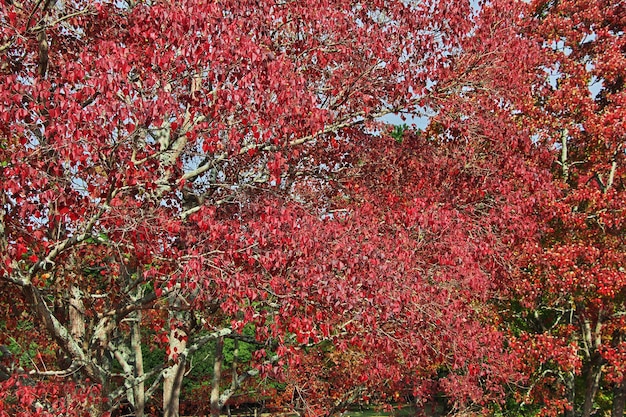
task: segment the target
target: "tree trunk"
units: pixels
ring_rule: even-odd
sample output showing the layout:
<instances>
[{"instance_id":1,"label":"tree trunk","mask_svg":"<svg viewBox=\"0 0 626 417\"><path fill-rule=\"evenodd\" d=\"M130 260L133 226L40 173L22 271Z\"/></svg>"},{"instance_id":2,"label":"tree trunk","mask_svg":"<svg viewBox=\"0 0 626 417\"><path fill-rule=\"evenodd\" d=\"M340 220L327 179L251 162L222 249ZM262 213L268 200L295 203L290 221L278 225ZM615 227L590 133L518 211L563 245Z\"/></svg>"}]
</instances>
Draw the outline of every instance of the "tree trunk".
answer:
<instances>
[{"instance_id":1,"label":"tree trunk","mask_svg":"<svg viewBox=\"0 0 626 417\"><path fill-rule=\"evenodd\" d=\"M214 366L213 382L210 401L211 411L211 417L219 417L221 409L220 398L220 387L221 375L223 360L223 354L224 338L220 337L216 340Z\"/></svg>"},{"instance_id":2,"label":"tree trunk","mask_svg":"<svg viewBox=\"0 0 626 417\"><path fill-rule=\"evenodd\" d=\"M22 290L27 302L32 308L40 320L42 320L48 332L53 338L66 352L72 359L81 363L83 372L94 381L102 383L106 378L106 374L101 366L91 361L91 357L88 356L80 342L74 339L70 331L57 318L47 305L45 299L38 290L32 283L28 282L22 286Z\"/></svg>"},{"instance_id":3,"label":"tree trunk","mask_svg":"<svg viewBox=\"0 0 626 417\"><path fill-rule=\"evenodd\" d=\"M79 287L75 285L72 285L69 292L69 307L68 312L70 336L84 349L86 347L85 342L85 309L82 297L83 295ZM75 359L63 352L61 360L58 363L64 370L75 365L74 360ZM74 378L79 377L76 374L71 376Z\"/></svg>"},{"instance_id":4,"label":"tree trunk","mask_svg":"<svg viewBox=\"0 0 626 417\"><path fill-rule=\"evenodd\" d=\"M70 306L69 312L70 332L71 336L79 343L84 343L85 329L85 311L80 288L75 285L72 285L70 291L70 298L69 302Z\"/></svg>"},{"instance_id":5,"label":"tree trunk","mask_svg":"<svg viewBox=\"0 0 626 417\"><path fill-rule=\"evenodd\" d=\"M626 408L626 377L624 377L621 383L615 386L613 394L613 403L611 417L624 417L624 412Z\"/></svg>"},{"instance_id":6,"label":"tree trunk","mask_svg":"<svg viewBox=\"0 0 626 417\"><path fill-rule=\"evenodd\" d=\"M592 413L594 400L598 391L602 373L602 357L596 352L592 357L592 358L588 365L585 380L585 396L582 413L582 417L590 417Z\"/></svg>"},{"instance_id":7,"label":"tree trunk","mask_svg":"<svg viewBox=\"0 0 626 417\"><path fill-rule=\"evenodd\" d=\"M133 351L135 364L135 377L140 378L144 375L143 360L143 356L141 348L141 335L140 331L141 325L141 312L137 311L135 315L135 320L132 325L131 334L131 347ZM144 417L145 407L145 384L143 380L141 382L137 383L133 386L133 392L135 412L135 417Z\"/></svg>"},{"instance_id":8,"label":"tree trunk","mask_svg":"<svg viewBox=\"0 0 626 417\"><path fill-rule=\"evenodd\" d=\"M168 355L168 361L171 365L163 372L163 407L164 417L179 417L179 403L182 384L186 364L184 356L180 356L180 353L184 351L186 347L187 335L183 329L175 328L170 331L169 342L169 347L170 351Z\"/></svg>"}]
</instances>

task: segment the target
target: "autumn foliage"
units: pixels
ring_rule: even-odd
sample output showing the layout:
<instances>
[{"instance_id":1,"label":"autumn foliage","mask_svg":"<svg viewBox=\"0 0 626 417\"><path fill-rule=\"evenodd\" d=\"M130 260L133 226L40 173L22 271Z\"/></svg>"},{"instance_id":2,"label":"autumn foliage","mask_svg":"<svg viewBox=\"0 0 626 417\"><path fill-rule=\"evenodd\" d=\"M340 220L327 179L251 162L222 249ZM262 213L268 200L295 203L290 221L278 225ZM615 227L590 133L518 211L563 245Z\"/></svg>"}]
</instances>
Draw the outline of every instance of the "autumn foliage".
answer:
<instances>
[{"instance_id":1,"label":"autumn foliage","mask_svg":"<svg viewBox=\"0 0 626 417\"><path fill-rule=\"evenodd\" d=\"M624 83L626 63L623 28L626 11L622 2L538 1L202 1L14 1L3 1L0 11L0 315L1 343L11 349L11 364L3 364L0 414L100 415L129 406L138 417L158 412L176 417L189 391L205 396L205 409L216 415L240 393L312 416L331 414L351 406L411 403L422 410L432 406L447 412L590 415L599 407L621 417L626 399L624 280ZM205 383L190 388L188 375L199 366L207 367Z\"/></svg>"},{"instance_id":2,"label":"autumn foliage","mask_svg":"<svg viewBox=\"0 0 626 417\"><path fill-rule=\"evenodd\" d=\"M86 417L91 416L100 409L100 405L103 400L97 387L93 386L82 387L72 382L64 381L30 381L26 378L16 376L6 381L3 381L0 386L2 390L0 396L0 417L21 417L34 416L51 417L61 415L68 415Z\"/></svg>"}]
</instances>

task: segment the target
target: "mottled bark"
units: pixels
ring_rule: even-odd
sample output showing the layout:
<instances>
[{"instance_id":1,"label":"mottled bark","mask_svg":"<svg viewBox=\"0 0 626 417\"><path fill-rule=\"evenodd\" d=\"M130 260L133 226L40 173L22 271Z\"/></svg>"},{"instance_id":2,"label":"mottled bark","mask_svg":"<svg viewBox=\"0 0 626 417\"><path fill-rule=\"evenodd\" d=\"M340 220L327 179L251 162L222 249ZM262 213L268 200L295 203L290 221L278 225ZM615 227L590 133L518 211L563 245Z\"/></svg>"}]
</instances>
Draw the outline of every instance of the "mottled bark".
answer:
<instances>
[{"instance_id":1,"label":"mottled bark","mask_svg":"<svg viewBox=\"0 0 626 417\"><path fill-rule=\"evenodd\" d=\"M221 337L216 340L215 353L214 365L213 382L210 401L211 411L211 417L219 417L221 409L220 398L220 390L221 374L223 362L223 353L224 339L225 338Z\"/></svg>"},{"instance_id":2,"label":"mottled bark","mask_svg":"<svg viewBox=\"0 0 626 417\"><path fill-rule=\"evenodd\" d=\"M143 356L141 348L141 313L140 311L136 313L135 320L132 325L131 336L131 347L133 352L135 363L135 376L139 381L134 385L133 390L135 413L135 417L144 417L145 407L145 383L143 378L144 374L143 360Z\"/></svg>"},{"instance_id":3,"label":"mottled bark","mask_svg":"<svg viewBox=\"0 0 626 417\"><path fill-rule=\"evenodd\" d=\"M54 339L73 360L78 362L82 367L82 371L96 382L103 382L106 378L106 372L100 367L92 361L83 348L73 337L70 330L61 323L55 316L46 303L44 298L36 287L30 283L21 286L28 304L32 306L37 316L44 324L49 333Z\"/></svg>"},{"instance_id":4,"label":"mottled bark","mask_svg":"<svg viewBox=\"0 0 626 417\"><path fill-rule=\"evenodd\" d=\"M80 288L73 284L70 290L70 298L69 302L70 306L69 311L70 333L71 335L78 343L83 344L85 335L85 309Z\"/></svg>"},{"instance_id":5,"label":"mottled bark","mask_svg":"<svg viewBox=\"0 0 626 417\"><path fill-rule=\"evenodd\" d=\"M186 349L188 336L185 330L180 326L174 326L170 332L169 337L169 353L167 358L169 365L167 369L163 372L163 407L164 417L179 417L179 406L181 389L186 365L185 355L181 355ZM179 323L184 322L183 313L172 311L170 315L172 323Z\"/></svg>"}]
</instances>

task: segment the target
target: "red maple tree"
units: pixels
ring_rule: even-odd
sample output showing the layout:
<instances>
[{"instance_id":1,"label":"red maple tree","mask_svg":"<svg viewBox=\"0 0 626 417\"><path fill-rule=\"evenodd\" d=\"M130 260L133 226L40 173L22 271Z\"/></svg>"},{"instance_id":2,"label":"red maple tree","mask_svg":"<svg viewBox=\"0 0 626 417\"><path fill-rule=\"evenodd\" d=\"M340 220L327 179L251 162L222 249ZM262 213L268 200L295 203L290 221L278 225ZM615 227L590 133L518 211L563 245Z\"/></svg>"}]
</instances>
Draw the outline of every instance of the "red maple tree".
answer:
<instances>
[{"instance_id":1,"label":"red maple tree","mask_svg":"<svg viewBox=\"0 0 626 417\"><path fill-rule=\"evenodd\" d=\"M535 140L552 153L551 163L554 176L551 195L542 202L545 228L541 246L525 250L525 259L521 264L525 269L517 295L526 309L526 347L534 379L527 401L542 403L555 411L565 411L567 415L592 415L597 392L613 392L613 416L623 416L626 398L623 353L625 279L624 262L624 119L624 69L626 65L626 45L623 35L625 5L618 2L533 1L528 10L528 27L525 34L543 47L544 64L539 67L544 73L545 82L536 84L534 102L520 118L532 129Z\"/></svg>"}]
</instances>

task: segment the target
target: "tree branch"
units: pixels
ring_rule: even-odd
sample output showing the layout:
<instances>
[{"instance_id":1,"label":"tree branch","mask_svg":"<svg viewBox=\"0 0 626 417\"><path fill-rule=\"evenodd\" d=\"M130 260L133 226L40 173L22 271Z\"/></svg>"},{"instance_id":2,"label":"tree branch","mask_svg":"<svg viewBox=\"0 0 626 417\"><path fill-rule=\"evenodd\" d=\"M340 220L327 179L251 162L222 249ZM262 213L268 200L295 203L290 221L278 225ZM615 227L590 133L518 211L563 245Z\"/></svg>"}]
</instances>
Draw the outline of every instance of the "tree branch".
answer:
<instances>
[{"instance_id":1,"label":"tree branch","mask_svg":"<svg viewBox=\"0 0 626 417\"><path fill-rule=\"evenodd\" d=\"M30 278L39 271L48 268L49 265L55 265L54 259L64 251L67 249L92 237L91 233L93 228L104 212L107 208L102 208L88 223L84 232L67 239L55 245L46 257L34 263L29 270L28 274Z\"/></svg>"},{"instance_id":2,"label":"tree branch","mask_svg":"<svg viewBox=\"0 0 626 417\"><path fill-rule=\"evenodd\" d=\"M237 377L237 379L233 381L230 388L226 389L219 397L219 405L221 409L224 405L232 396L235 392L246 380L259 374L259 370L254 368L243 373ZM264 363L267 364L272 364L278 361L279 357L278 355L273 355L269 360Z\"/></svg>"},{"instance_id":3,"label":"tree branch","mask_svg":"<svg viewBox=\"0 0 626 417\"><path fill-rule=\"evenodd\" d=\"M65 15L50 23L36 26L29 29L29 32L38 32L46 29L47 28L52 27L64 21L72 18L78 16L94 12L88 8L86 8L67 15Z\"/></svg>"},{"instance_id":4,"label":"tree branch","mask_svg":"<svg viewBox=\"0 0 626 417\"><path fill-rule=\"evenodd\" d=\"M288 142L288 146L297 146L313 140L325 134L336 132L342 129L362 124L369 120L373 120L398 111L395 107L368 114L362 111L350 115L350 120L344 119L334 123L313 134L301 137ZM220 162L226 159L228 155L225 152L217 156L206 163L202 164L195 169L184 174L179 181L188 181L202 174L212 168L216 162ZM268 151L277 147L267 143L256 143L241 148L237 154L238 156L243 155L252 150Z\"/></svg>"},{"instance_id":5,"label":"tree branch","mask_svg":"<svg viewBox=\"0 0 626 417\"><path fill-rule=\"evenodd\" d=\"M55 317L53 313L48 307L38 289L31 284L22 287L25 296L39 317L44 323L50 333L57 342L74 360L78 365L83 366L87 374L96 381L101 381L106 377L107 373L102 367L91 361L77 341L72 336L66 327Z\"/></svg>"}]
</instances>

